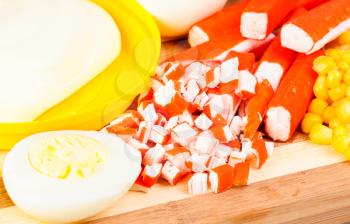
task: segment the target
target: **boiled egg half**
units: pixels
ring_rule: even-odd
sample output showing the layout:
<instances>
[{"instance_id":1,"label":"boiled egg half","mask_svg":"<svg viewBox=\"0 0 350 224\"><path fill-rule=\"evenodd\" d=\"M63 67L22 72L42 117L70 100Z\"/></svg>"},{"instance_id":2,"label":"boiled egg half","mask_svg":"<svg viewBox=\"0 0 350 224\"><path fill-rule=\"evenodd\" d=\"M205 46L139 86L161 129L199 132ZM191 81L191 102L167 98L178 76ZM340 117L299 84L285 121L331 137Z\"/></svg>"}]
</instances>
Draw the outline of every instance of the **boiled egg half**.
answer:
<instances>
[{"instance_id":1,"label":"boiled egg half","mask_svg":"<svg viewBox=\"0 0 350 224\"><path fill-rule=\"evenodd\" d=\"M126 144L117 136L105 133L90 131L57 131L37 134L27 138L15 145L5 158L3 169L3 178L6 189L10 197L17 206L29 215L45 221L63 223L79 221L92 216L109 207L119 198L128 191L141 171L141 156L139 151Z\"/></svg>"}]
</instances>

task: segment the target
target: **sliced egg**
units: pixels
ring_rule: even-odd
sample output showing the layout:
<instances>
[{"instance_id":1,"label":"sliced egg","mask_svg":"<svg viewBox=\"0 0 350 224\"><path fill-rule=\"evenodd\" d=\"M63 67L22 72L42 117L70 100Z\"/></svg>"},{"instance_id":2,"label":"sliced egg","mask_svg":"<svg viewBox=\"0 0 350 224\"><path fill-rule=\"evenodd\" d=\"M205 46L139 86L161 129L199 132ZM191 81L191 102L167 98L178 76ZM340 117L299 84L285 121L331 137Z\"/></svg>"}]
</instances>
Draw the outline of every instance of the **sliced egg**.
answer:
<instances>
[{"instance_id":1,"label":"sliced egg","mask_svg":"<svg viewBox=\"0 0 350 224\"><path fill-rule=\"evenodd\" d=\"M139 151L126 144L120 138L110 134L92 131L57 131L37 134L29 137L16 144L5 158L3 169L3 178L6 189L10 197L17 206L29 215L45 221L64 223L82 220L92 216L109 207L119 198L129 190L141 171L141 156Z\"/></svg>"}]
</instances>

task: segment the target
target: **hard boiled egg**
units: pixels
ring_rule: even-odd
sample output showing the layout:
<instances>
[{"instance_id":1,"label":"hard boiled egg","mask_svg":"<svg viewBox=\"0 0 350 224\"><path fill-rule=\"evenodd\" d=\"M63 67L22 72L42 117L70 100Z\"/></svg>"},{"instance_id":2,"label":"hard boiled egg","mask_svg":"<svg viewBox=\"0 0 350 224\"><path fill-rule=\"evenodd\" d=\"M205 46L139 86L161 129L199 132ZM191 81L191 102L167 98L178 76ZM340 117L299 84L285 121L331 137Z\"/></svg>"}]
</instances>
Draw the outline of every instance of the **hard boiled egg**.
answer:
<instances>
[{"instance_id":1,"label":"hard boiled egg","mask_svg":"<svg viewBox=\"0 0 350 224\"><path fill-rule=\"evenodd\" d=\"M189 30L193 24L222 9L228 0L138 0L139 3L154 16L160 30L162 37L167 38L172 38L181 36L186 34Z\"/></svg>"},{"instance_id":2,"label":"hard boiled egg","mask_svg":"<svg viewBox=\"0 0 350 224\"><path fill-rule=\"evenodd\" d=\"M16 144L5 158L3 169L3 178L6 189L10 197L17 206L28 214L39 219L52 222L73 222L88 218L109 207L119 198L129 190L141 171L141 156L139 151L129 146L116 136L111 134L91 131L58 131L38 134L29 137Z\"/></svg>"}]
</instances>

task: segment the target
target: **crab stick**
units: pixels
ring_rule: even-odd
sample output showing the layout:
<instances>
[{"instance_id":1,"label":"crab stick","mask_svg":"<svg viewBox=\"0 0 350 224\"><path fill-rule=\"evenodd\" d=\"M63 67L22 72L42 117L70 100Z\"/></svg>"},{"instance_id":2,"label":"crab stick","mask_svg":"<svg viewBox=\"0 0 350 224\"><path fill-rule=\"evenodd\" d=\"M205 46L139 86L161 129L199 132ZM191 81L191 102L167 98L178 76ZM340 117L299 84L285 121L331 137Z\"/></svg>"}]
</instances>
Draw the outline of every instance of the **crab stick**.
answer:
<instances>
[{"instance_id":1,"label":"crab stick","mask_svg":"<svg viewBox=\"0 0 350 224\"><path fill-rule=\"evenodd\" d=\"M208 154L204 154L194 153L187 159L185 163L187 168L193 171L194 172L203 172L207 170L208 160L209 162L210 157Z\"/></svg>"},{"instance_id":2,"label":"crab stick","mask_svg":"<svg viewBox=\"0 0 350 224\"><path fill-rule=\"evenodd\" d=\"M158 180L161 174L162 166L162 164L160 163L155 163L151 165L146 165L143 170L141 174L143 183L144 186L149 188L153 186Z\"/></svg>"},{"instance_id":3,"label":"crab stick","mask_svg":"<svg viewBox=\"0 0 350 224\"><path fill-rule=\"evenodd\" d=\"M155 143L163 145L167 143L169 139L169 136L170 132L166 129L163 127L159 125L153 125L151 130L150 133L149 140L150 140Z\"/></svg>"},{"instance_id":4,"label":"crab stick","mask_svg":"<svg viewBox=\"0 0 350 224\"><path fill-rule=\"evenodd\" d=\"M129 145L140 151L140 152L142 156L142 158L143 158L145 154L150 147L146 144L142 143L136 139L133 138L128 141L128 143Z\"/></svg>"},{"instance_id":5,"label":"crab stick","mask_svg":"<svg viewBox=\"0 0 350 224\"><path fill-rule=\"evenodd\" d=\"M211 132L207 131L203 131L198 135L192 143L192 147L195 152L203 154L211 154L213 150L218 142L219 141L215 139Z\"/></svg>"},{"instance_id":6,"label":"crab stick","mask_svg":"<svg viewBox=\"0 0 350 224\"><path fill-rule=\"evenodd\" d=\"M308 10L310 10L330 0L299 0L298 2L298 6L300 6L306 8Z\"/></svg>"},{"instance_id":7,"label":"crab stick","mask_svg":"<svg viewBox=\"0 0 350 224\"><path fill-rule=\"evenodd\" d=\"M275 35L271 34L266 38L262 40L256 40L246 39L241 36L239 32L235 35L227 35L221 37L219 41L210 41L184 51L168 59L167 61L179 61L184 64L188 64L194 61L217 60L221 61L225 59L231 51L240 52L240 54L236 53L238 56L240 61L247 57L250 57L246 60L250 60L251 55L243 54L268 43L274 39Z\"/></svg>"},{"instance_id":8,"label":"crab stick","mask_svg":"<svg viewBox=\"0 0 350 224\"><path fill-rule=\"evenodd\" d=\"M161 177L167 181L172 185L176 185L182 178L186 173L183 172L182 173L180 169L170 162L168 161L166 161L164 165L163 165Z\"/></svg>"},{"instance_id":9,"label":"crab stick","mask_svg":"<svg viewBox=\"0 0 350 224\"><path fill-rule=\"evenodd\" d=\"M161 163L163 160L166 152L165 148L161 145L160 144L156 144L155 146L151 148L146 152L142 162L143 165L151 165L155 163Z\"/></svg>"},{"instance_id":10,"label":"crab stick","mask_svg":"<svg viewBox=\"0 0 350 224\"><path fill-rule=\"evenodd\" d=\"M212 191L216 193L220 193L224 191L233 187L234 177L235 172L233 167L227 164L226 164L219 166L211 170L210 169L209 179Z\"/></svg>"},{"instance_id":11,"label":"crab stick","mask_svg":"<svg viewBox=\"0 0 350 224\"><path fill-rule=\"evenodd\" d=\"M272 97L274 93L272 88L270 84L266 79L262 82L257 84L256 89L256 95L251 98L246 104L245 106L245 110L247 122L244 128L243 134L244 133L244 138L252 139L254 135L258 129L262 121L266 111L267 107L268 104Z\"/></svg>"},{"instance_id":12,"label":"crab stick","mask_svg":"<svg viewBox=\"0 0 350 224\"><path fill-rule=\"evenodd\" d=\"M197 195L203 194L207 192L208 173L195 173L190 179L188 182L188 191L190 194Z\"/></svg>"},{"instance_id":13,"label":"crab stick","mask_svg":"<svg viewBox=\"0 0 350 224\"><path fill-rule=\"evenodd\" d=\"M292 19L282 27L281 34L281 38L282 46L302 53L310 54L320 49L330 42L335 39L348 29L350 29L350 0L331 0L311 10L306 14Z\"/></svg>"},{"instance_id":14,"label":"crab stick","mask_svg":"<svg viewBox=\"0 0 350 224\"><path fill-rule=\"evenodd\" d=\"M254 151L255 149L256 154L255 158L250 161L251 162L251 166L254 168L260 169L269 157L269 154L266 147L265 141L264 141L262 133L258 132L256 132L253 137L252 144L251 146Z\"/></svg>"},{"instance_id":15,"label":"crab stick","mask_svg":"<svg viewBox=\"0 0 350 224\"><path fill-rule=\"evenodd\" d=\"M248 0L245 0L241 2L234 4L197 23L191 28L189 32L188 41L191 47L194 47L205 42L212 40L228 33L232 33L234 31L235 27L239 26L240 22L240 18L242 13L244 9L248 4Z\"/></svg>"},{"instance_id":16,"label":"crab stick","mask_svg":"<svg viewBox=\"0 0 350 224\"><path fill-rule=\"evenodd\" d=\"M175 147L175 148L166 152L165 157L166 160L169 161L174 165L179 168L182 172L186 172L188 168L186 166L186 160L190 157L191 153L190 152L187 148L181 147Z\"/></svg>"},{"instance_id":17,"label":"crab stick","mask_svg":"<svg viewBox=\"0 0 350 224\"><path fill-rule=\"evenodd\" d=\"M251 0L246 7L242 14L241 19L240 28L242 36L246 38L261 40L265 38L277 28L281 23L286 16L297 6L296 1L286 0Z\"/></svg>"},{"instance_id":18,"label":"crab stick","mask_svg":"<svg viewBox=\"0 0 350 224\"><path fill-rule=\"evenodd\" d=\"M245 161L246 162L243 162L235 164L234 168L234 172L233 185L236 186L244 186L248 184L248 182L250 171L250 166L249 162Z\"/></svg>"},{"instance_id":19,"label":"crab stick","mask_svg":"<svg viewBox=\"0 0 350 224\"><path fill-rule=\"evenodd\" d=\"M318 75L313 71L312 67L314 59L323 54L319 51L309 55L299 54L289 70L282 80L280 85L268 106L265 119L265 129L268 135L274 140L287 141L294 133L305 113L313 96L313 85Z\"/></svg>"}]
</instances>

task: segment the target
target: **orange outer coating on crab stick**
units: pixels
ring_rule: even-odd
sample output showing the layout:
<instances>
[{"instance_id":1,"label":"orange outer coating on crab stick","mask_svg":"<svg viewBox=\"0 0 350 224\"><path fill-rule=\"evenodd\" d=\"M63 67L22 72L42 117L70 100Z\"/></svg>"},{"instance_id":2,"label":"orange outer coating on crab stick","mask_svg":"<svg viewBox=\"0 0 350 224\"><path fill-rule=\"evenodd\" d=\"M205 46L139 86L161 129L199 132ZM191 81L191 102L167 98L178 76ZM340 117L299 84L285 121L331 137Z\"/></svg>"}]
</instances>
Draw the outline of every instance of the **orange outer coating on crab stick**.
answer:
<instances>
[{"instance_id":1,"label":"orange outer coating on crab stick","mask_svg":"<svg viewBox=\"0 0 350 224\"><path fill-rule=\"evenodd\" d=\"M312 9L324 3L330 1L328 0L299 0L298 5L299 6L301 6L307 9L308 10Z\"/></svg>"},{"instance_id":2,"label":"orange outer coating on crab stick","mask_svg":"<svg viewBox=\"0 0 350 224\"><path fill-rule=\"evenodd\" d=\"M282 29L282 45L290 48L299 52L307 53L311 53L321 48L326 44L333 40L343 32L350 28L350 0L332 0L318 6L309 11L307 14L291 19L289 23L285 24ZM299 42L296 46L295 38Z\"/></svg>"},{"instance_id":3,"label":"orange outer coating on crab stick","mask_svg":"<svg viewBox=\"0 0 350 224\"><path fill-rule=\"evenodd\" d=\"M267 80L263 80L263 82L257 84L256 89L256 93L248 102L246 106L247 124L245 128L244 129L244 137L247 138L252 139L259 127L265 114L267 107L267 106L269 102L273 96L274 92L271 86Z\"/></svg>"},{"instance_id":4,"label":"orange outer coating on crab stick","mask_svg":"<svg viewBox=\"0 0 350 224\"><path fill-rule=\"evenodd\" d=\"M233 185L236 186L243 186L247 185L250 171L250 165L248 161L246 161L244 162L235 164L234 171Z\"/></svg>"},{"instance_id":5,"label":"orange outer coating on crab stick","mask_svg":"<svg viewBox=\"0 0 350 224\"><path fill-rule=\"evenodd\" d=\"M322 55L322 51L318 51L310 55L299 54L291 67L287 73L282 80L277 90L269 104L267 111L267 115L265 118L265 129L271 137L275 140L287 141L294 133L299 124L303 117L313 97L313 86L317 77L317 73L312 70L313 62L317 57ZM269 130L274 127L269 127L269 125L277 126L281 124L273 123L269 123L267 120L269 119L268 112L274 108L282 108L289 113L290 117L290 121L284 121L290 124L289 132L287 133L286 137L281 138L271 135L280 134L276 133L269 133Z\"/></svg>"},{"instance_id":6,"label":"orange outer coating on crab stick","mask_svg":"<svg viewBox=\"0 0 350 224\"><path fill-rule=\"evenodd\" d=\"M188 102L185 101L180 95L176 93L170 104L167 105L165 109L168 116L171 117L183 114L188 107Z\"/></svg>"},{"instance_id":7,"label":"orange outer coating on crab stick","mask_svg":"<svg viewBox=\"0 0 350 224\"><path fill-rule=\"evenodd\" d=\"M230 59L237 58L238 58L239 64L238 69L241 70L251 70L253 67L255 63L255 57L254 53L241 53L233 51L230 51L227 55L225 59L224 59L225 61Z\"/></svg>"},{"instance_id":8,"label":"orange outer coating on crab stick","mask_svg":"<svg viewBox=\"0 0 350 224\"><path fill-rule=\"evenodd\" d=\"M228 7L197 23L193 26L189 33L189 40L196 38L190 35L196 35L192 32L196 29L200 29L208 38L208 40L212 40L215 37L221 36L227 33L232 32L235 27L239 26L240 22L240 18L242 13L244 9L248 4L248 0L244 0L244 1L234 4Z\"/></svg>"},{"instance_id":9,"label":"orange outer coating on crab stick","mask_svg":"<svg viewBox=\"0 0 350 224\"><path fill-rule=\"evenodd\" d=\"M278 27L286 16L294 9L296 8L296 1L292 0L251 0L243 12L242 16L241 25L241 32L244 37L249 38L260 39L264 38ZM267 17L267 22L266 26L261 26L262 31L264 31L264 35L259 38L254 37L250 35L247 35L246 29L255 29L252 27L244 27L249 24L245 24L244 21L245 14L249 14L250 13L256 13L260 14L264 13Z\"/></svg>"},{"instance_id":10,"label":"orange outer coating on crab stick","mask_svg":"<svg viewBox=\"0 0 350 224\"><path fill-rule=\"evenodd\" d=\"M233 167L227 164L225 164L220 166L219 166L211 170L211 172L213 172L217 174L218 179L217 191L215 192L219 193L224 191L233 187L233 185L234 175L235 171Z\"/></svg>"},{"instance_id":11,"label":"orange outer coating on crab stick","mask_svg":"<svg viewBox=\"0 0 350 224\"><path fill-rule=\"evenodd\" d=\"M266 161L268 157L268 155L266 147L265 142L262 136L262 133L258 132L257 131L253 137L252 146L252 148L256 150L258 154L259 163L257 168L260 169Z\"/></svg>"}]
</instances>

